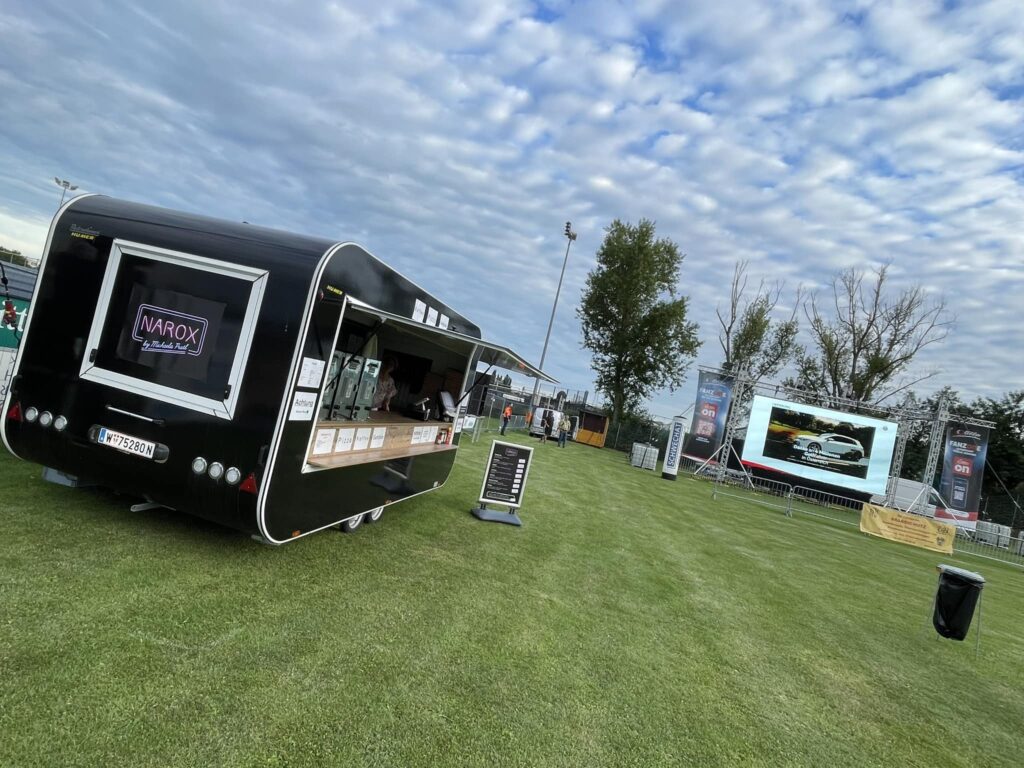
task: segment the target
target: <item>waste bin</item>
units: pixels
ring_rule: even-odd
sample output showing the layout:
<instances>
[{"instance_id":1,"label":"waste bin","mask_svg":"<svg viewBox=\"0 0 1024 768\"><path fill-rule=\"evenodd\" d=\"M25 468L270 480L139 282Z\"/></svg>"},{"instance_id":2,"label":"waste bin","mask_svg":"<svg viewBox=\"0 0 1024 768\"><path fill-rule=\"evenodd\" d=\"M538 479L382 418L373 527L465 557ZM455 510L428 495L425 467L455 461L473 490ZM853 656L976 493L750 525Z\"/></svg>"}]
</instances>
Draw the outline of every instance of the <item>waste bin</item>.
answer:
<instances>
[{"instance_id":1,"label":"waste bin","mask_svg":"<svg viewBox=\"0 0 1024 768\"><path fill-rule=\"evenodd\" d=\"M932 619L935 630L943 637L960 641L964 640L967 634L984 585L985 580L980 574L945 564L938 565L939 577Z\"/></svg>"}]
</instances>

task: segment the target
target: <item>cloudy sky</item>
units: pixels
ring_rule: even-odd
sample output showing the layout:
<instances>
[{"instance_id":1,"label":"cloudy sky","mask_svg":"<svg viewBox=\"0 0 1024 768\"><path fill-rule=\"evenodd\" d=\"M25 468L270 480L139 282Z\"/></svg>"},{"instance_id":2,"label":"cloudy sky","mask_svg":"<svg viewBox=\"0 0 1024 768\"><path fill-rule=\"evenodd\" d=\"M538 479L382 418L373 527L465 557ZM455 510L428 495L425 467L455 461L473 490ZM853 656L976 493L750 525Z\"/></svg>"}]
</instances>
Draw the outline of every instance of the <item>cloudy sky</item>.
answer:
<instances>
[{"instance_id":1,"label":"cloudy sky","mask_svg":"<svg viewBox=\"0 0 1024 768\"><path fill-rule=\"evenodd\" d=\"M752 279L785 280L788 288L821 286L840 268L892 262L896 286L920 282L936 295L945 294L958 317L954 334L919 358L916 373L939 372L927 388L950 384L972 397L1022 388L1022 326L1018 310L1024 290L1024 20L1018 0L968 2L682 2L678 0L423 3L412 0L313 2L156 2L0 0L0 243L37 256L60 195L52 176L66 177L88 191L360 243L479 323L487 336L538 360L571 219L577 232L546 367L569 388L592 388L574 309L605 227L613 218L649 218L687 254L680 281L705 341L698 363L720 363L714 318L737 258L750 260ZM649 407L667 417L692 403L694 372L682 392L656 394Z\"/></svg>"}]
</instances>

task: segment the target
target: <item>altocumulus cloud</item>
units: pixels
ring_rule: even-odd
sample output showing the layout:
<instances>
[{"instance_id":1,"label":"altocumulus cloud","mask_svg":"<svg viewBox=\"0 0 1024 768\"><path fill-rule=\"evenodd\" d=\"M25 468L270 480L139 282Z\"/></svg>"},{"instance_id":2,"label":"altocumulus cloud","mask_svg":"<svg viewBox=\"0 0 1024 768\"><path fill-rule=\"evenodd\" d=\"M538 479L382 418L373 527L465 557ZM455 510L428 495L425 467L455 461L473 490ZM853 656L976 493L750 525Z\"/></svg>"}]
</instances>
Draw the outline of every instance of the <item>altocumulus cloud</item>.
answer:
<instances>
[{"instance_id":1,"label":"altocumulus cloud","mask_svg":"<svg viewBox=\"0 0 1024 768\"><path fill-rule=\"evenodd\" d=\"M821 287L837 269L891 262L898 286L918 282L949 299L958 323L949 340L921 355L915 373L939 372L928 386L952 384L970 397L1021 387L1019 353L1024 337L1014 308L1024 287L1024 196L1020 125L1024 123L1024 17L1013 0L981 2L641 2L370 3L49 2L7 6L0 23L0 84L5 116L0 128L0 242L38 254L59 193L48 179L57 173L87 190L361 243L480 322L486 333L538 358L563 251L562 225L570 218L578 230L546 367L568 387L590 388L590 375L573 310L609 220L649 217L688 254L680 281L705 340L700 363L719 362L714 319L736 259L749 259L753 277ZM667 416L689 403L692 387L678 394L658 393L651 410Z\"/></svg>"}]
</instances>

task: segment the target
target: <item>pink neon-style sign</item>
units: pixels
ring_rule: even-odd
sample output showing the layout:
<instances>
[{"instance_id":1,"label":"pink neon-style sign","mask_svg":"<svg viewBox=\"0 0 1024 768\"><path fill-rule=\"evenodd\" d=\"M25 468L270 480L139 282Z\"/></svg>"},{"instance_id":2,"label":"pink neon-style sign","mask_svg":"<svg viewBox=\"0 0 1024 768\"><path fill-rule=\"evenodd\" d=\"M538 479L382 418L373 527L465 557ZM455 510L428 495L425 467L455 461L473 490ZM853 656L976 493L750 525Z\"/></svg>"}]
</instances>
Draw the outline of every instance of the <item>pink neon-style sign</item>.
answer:
<instances>
[{"instance_id":1,"label":"pink neon-style sign","mask_svg":"<svg viewBox=\"0 0 1024 768\"><path fill-rule=\"evenodd\" d=\"M143 351L173 354L201 355L208 325L207 319L148 304L140 304L131 337L142 344Z\"/></svg>"}]
</instances>

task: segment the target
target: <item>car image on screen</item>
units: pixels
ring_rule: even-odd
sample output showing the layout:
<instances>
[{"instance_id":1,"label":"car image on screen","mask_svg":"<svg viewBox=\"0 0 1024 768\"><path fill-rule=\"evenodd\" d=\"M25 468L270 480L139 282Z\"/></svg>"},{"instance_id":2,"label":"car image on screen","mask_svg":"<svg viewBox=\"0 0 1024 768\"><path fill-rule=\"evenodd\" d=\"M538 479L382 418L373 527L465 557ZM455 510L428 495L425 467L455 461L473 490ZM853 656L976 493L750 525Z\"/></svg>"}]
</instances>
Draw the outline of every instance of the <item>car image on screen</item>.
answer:
<instances>
[{"instance_id":1,"label":"car image on screen","mask_svg":"<svg viewBox=\"0 0 1024 768\"><path fill-rule=\"evenodd\" d=\"M857 439L833 433L826 433L816 436L807 435L798 437L793 441L793 448L800 451L804 451L808 454L828 454L837 456L843 460L860 461L864 456L864 449L861 443Z\"/></svg>"}]
</instances>

